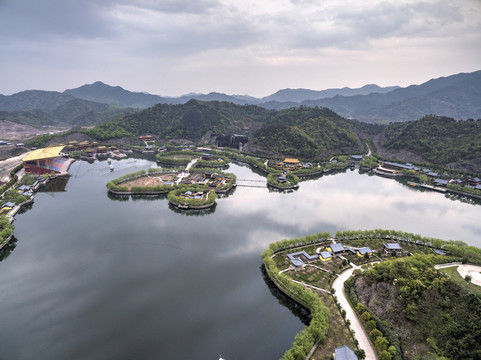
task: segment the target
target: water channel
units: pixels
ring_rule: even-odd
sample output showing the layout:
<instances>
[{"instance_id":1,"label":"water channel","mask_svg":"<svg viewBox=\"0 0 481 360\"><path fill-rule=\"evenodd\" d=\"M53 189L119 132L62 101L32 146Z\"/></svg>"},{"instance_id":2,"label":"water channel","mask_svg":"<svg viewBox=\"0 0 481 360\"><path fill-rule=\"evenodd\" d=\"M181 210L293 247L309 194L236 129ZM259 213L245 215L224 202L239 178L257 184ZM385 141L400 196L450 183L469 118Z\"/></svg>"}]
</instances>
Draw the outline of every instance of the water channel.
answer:
<instances>
[{"instance_id":1,"label":"water channel","mask_svg":"<svg viewBox=\"0 0 481 360\"><path fill-rule=\"evenodd\" d=\"M108 196L105 185L109 180L124 174L156 166L151 160L127 159L114 162L115 171L111 173L106 162L75 162L70 169L71 177L67 183L36 194L34 206L15 217L15 240L0 255L0 359L219 359L276 359L282 356L306 322L306 313L278 294L265 279L261 267L260 252L272 241L326 231L382 228L399 230L445 239L463 240L472 245L481 246L481 206L448 199L442 194L416 190L392 180L350 171L301 182L299 190L289 193L273 192L266 188L238 187L231 195L218 199L215 209L202 212L180 212L173 209L165 198L120 198ZM229 170L242 179L263 180L247 166L231 164Z\"/></svg>"}]
</instances>

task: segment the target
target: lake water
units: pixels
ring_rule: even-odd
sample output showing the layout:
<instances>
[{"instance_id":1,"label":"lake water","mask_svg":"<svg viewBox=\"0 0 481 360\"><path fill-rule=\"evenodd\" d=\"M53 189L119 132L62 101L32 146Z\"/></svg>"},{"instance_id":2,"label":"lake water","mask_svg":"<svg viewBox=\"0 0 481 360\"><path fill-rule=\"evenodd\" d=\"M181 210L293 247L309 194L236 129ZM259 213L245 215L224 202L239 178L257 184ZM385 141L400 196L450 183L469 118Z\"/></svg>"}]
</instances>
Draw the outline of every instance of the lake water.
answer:
<instances>
[{"instance_id":1,"label":"lake water","mask_svg":"<svg viewBox=\"0 0 481 360\"><path fill-rule=\"evenodd\" d=\"M72 175L62 192L62 184L48 192L36 193L33 208L15 217L15 241L2 255L0 266L0 359L218 359L220 354L226 359L276 359L282 356L306 322L306 313L288 301L269 286L262 271L260 253L272 241L326 231L382 228L401 230L444 239L463 240L472 245L481 246L481 206L450 200L438 193L414 190L393 180L360 174L351 171L302 182L299 190L291 193L272 192L265 188L239 187L229 196L218 199L215 209L203 213L174 211L165 198L115 198L108 196L105 184L120 175L157 165L148 160L128 159L114 162L115 171L111 173L106 162L90 164L82 161L74 163L69 171ZM247 167L232 164L229 170L242 179L264 180Z\"/></svg>"}]
</instances>

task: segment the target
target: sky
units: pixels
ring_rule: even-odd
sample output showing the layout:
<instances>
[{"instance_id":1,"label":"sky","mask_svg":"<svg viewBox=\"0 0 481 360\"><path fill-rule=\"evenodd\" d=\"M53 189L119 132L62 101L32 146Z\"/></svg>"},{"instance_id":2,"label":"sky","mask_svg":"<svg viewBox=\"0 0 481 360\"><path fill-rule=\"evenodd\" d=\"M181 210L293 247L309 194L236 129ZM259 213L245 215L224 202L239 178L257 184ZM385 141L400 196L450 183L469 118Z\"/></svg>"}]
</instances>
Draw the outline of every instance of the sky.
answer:
<instances>
[{"instance_id":1,"label":"sky","mask_svg":"<svg viewBox=\"0 0 481 360\"><path fill-rule=\"evenodd\" d=\"M30 89L62 91L99 81L129 90L167 96L177 96L188 93L218 92L263 97L285 88L304 88L316 90L346 87L354 88L373 83L382 86L420 84L430 79L460 73L481 70L481 0L381 1L377 0L33 0L0 0L0 94L8 95Z\"/></svg>"}]
</instances>

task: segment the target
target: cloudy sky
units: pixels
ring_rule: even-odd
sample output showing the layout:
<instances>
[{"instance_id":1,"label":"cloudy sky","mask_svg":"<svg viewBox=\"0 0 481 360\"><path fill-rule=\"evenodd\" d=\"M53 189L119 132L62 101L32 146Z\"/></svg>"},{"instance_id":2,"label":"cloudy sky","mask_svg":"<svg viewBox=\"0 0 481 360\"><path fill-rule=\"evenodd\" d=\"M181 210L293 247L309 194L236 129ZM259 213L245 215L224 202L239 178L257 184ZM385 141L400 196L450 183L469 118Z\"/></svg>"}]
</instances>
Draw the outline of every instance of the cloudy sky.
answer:
<instances>
[{"instance_id":1,"label":"cloudy sky","mask_svg":"<svg viewBox=\"0 0 481 360\"><path fill-rule=\"evenodd\" d=\"M175 96L190 92L205 93L215 91L230 94L245 94L262 97L284 88L306 88L318 90L345 86L359 87L368 83L375 83L382 86L419 84L433 78L464 72L481 71L481 0L379 1L375 0L32 0L0 0L0 94L7 95L27 89L36 89L62 91L99 80L111 85L118 85L132 91L143 91L161 95Z\"/></svg>"}]
</instances>

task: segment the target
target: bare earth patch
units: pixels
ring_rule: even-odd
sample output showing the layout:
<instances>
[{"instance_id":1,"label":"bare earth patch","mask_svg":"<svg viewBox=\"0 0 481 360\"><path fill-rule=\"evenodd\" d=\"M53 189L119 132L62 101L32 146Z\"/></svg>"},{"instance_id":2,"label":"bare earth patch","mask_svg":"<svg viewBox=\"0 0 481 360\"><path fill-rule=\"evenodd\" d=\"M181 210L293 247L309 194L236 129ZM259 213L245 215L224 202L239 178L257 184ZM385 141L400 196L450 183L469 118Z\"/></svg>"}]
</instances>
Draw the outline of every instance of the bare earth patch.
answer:
<instances>
[{"instance_id":1,"label":"bare earth patch","mask_svg":"<svg viewBox=\"0 0 481 360\"><path fill-rule=\"evenodd\" d=\"M136 179L122 183L123 186L127 186L130 191L132 187L136 186L140 187L145 186L156 186L163 185L163 180L159 177L152 177L148 176L150 177L144 177Z\"/></svg>"}]
</instances>

